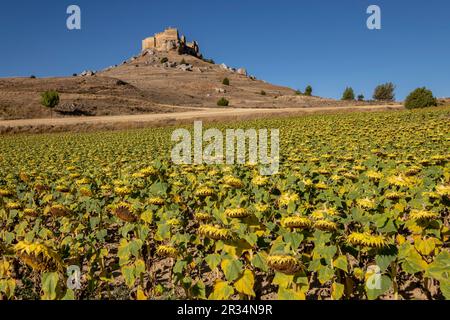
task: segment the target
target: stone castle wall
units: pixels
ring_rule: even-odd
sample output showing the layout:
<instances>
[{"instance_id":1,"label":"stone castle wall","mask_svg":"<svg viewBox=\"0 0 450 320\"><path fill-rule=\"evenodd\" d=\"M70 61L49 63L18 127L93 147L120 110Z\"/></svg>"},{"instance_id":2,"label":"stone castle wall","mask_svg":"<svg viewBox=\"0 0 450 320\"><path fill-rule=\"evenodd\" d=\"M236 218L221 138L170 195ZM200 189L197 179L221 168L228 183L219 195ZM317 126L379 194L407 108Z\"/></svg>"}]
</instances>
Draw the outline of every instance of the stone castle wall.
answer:
<instances>
[{"instance_id":1,"label":"stone castle wall","mask_svg":"<svg viewBox=\"0 0 450 320\"><path fill-rule=\"evenodd\" d=\"M189 54L195 56L201 56L199 51L199 47L196 41L190 42L186 42L185 36L180 37L177 29L173 28L167 28L164 32L158 33L151 37L147 38L142 41L142 51L150 49L154 49L160 51L169 51L176 50L182 54Z\"/></svg>"}]
</instances>

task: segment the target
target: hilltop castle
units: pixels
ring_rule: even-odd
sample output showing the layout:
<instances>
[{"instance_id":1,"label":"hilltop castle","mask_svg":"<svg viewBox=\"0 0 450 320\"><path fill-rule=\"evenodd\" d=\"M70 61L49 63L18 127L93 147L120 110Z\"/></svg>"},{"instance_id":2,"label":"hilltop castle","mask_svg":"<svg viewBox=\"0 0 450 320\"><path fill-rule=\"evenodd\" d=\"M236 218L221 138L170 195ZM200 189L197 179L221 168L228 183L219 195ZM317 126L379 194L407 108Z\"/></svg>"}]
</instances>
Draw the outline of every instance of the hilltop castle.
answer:
<instances>
[{"instance_id":1,"label":"hilltop castle","mask_svg":"<svg viewBox=\"0 0 450 320\"><path fill-rule=\"evenodd\" d=\"M147 38L142 41L142 51L152 49L165 52L174 51L178 52L180 54L188 54L197 57L201 58L201 56L198 44L196 41L191 42L187 42L184 35L180 37L177 28L167 28L164 32L158 33L151 37Z\"/></svg>"}]
</instances>

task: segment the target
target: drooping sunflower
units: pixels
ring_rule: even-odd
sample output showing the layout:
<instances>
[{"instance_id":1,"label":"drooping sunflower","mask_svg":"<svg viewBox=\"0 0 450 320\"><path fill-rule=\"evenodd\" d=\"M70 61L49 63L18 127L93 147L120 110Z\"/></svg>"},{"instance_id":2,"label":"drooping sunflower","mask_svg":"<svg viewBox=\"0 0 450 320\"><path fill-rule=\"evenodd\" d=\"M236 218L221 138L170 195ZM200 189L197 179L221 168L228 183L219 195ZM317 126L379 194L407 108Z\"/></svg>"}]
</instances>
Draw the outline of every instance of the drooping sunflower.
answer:
<instances>
[{"instance_id":1,"label":"drooping sunflower","mask_svg":"<svg viewBox=\"0 0 450 320\"><path fill-rule=\"evenodd\" d=\"M359 245L374 248L379 248L386 247L389 243L387 239L382 235L373 235L369 233L364 233L352 232L347 238L347 240L350 244L355 245Z\"/></svg>"},{"instance_id":2,"label":"drooping sunflower","mask_svg":"<svg viewBox=\"0 0 450 320\"><path fill-rule=\"evenodd\" d=\"M377 181L381 180L383 178L383 174L379 172L372 170L370 170L365 173L366 175L370 180Z\"/></svg>"},{"instance_id":3,"label":"drooping sunflower","mask_svg":"<svg viewBox=\"0 0 450 320\"><path fill-rule=\"evenodd\" d=\"M409 216L410 219L415 221L426 220L431 220L435 219L439 217L439 214L431 211L423 210L412 210Z\"/></svg>"},{"instance_id":4,"label":"drooping sunflower","mask_svg":"<svg viewBox=\"0 0 450 320\"><path fill-rule=\"evenodd\" d=\"M396 191L390 191L386 193L385 194L386 199L393 200L398 200L404 197L405 197L405 193Z\"/></svg>"},{"instance_id":5,"label":"drooping sunflower","mask_svg":"<svg viewBox=\"0 0 450 320\"><path fill-rule=\"evenodd\" d=\"M231 176L225 176L223 179L224 184L233 188L239 189L243 187L244 185L241 179Z\"/></svg>"},{"instance_id":6,"label":"drooping sunflower","mask_svg":"<svg viewBox=\"0 0 450 320\"><path fill-rule=\"evenodd\" d=\"M291 256L287 255L271 255L267 257L267 265L274 270L289 275L294 274L300 270L301 268L301 264L299 260Z\"/></svg>"},{"instance_id":7,"label":"drooping sunflower","mask_svg":"<svg viewBox=\"0 0 450 320\"><path fill-rule=\"evenodd\" d=\"M55 217L61 217L66 216L70 214L70 210L63 205L61 204L54 204L49 208L48 213L49 211L51 215Z\"/></svg>"},{"instance_id":8,"label":"drooping sunflower","mask_svg":"<svg viewBox=\"0 0 450 320\"><path fill-rule=\"evenodd\" d=\"M203 187L201 187L196 190L195 193L197 196L202 197L214 196L217 193L212 188L205 186Z\"/></svg>"},{"instance_id":9,"label":"drooping sunflower","mask_svg":"<svg viewBox=\"0 0 450 320\"><path fill-rule=\"evenodd\" d=\"M279 197L278 202L279 206L281 207L285 207L289 205L292 202L298 201L300 199L298 194L294 193L284 193Z\"/></svg>"},{"instance_id":10,"label":"drooping sunflower","mask_svg":"<svg viewBox=\"0 0 450 320\"><path fill-rule=\"evenodd\" d=\"M151 167L148 167L141 169L140 172L145 177L153 176L158 174L158 170L154 169L156 168Z\"/></svg>"},{"instance_id":11,"label":"drooping sunflower","mask_svg":"<svg viewBox=\"0 0 450 320\"><path fill-rule=\"evenodd\" d=\"M281 225L287 228L291 228L304 229L308 228L312 226L312 221L305 217L295 216L291 216L293 217L287 217L281 220Z\"/></svg>"},{"instance_id":12,"label":"drooping sunflower","mask_svg":"<svg viewBox=\"0 0 450 320\"><path fill-rule=\"evenodd\" d=\"M0 196L3 197L9 197L13 195L13 192L11 190L4 188L0 188Z\"/></svg>"},{"instance_id":13,"label":"drooping sunflower","mask_svg":"<svg viewBox=\"0 0 450 320\"><path fill-rule=\"evenodd\" d=\"M259 176L257 176L252 179L252 184L254 184L256 186L261 187L267 185L269 180L267 177Z\"/></svg>"},{"instance_id":14,"label":"drooping sunflower","mask_svg":"<svg viewBox=\"0 0 450 320\"><path fill-rule=\"evenodd\" d=\"M216 240L227 240L232 238L232 234L230 230L215 226L211 225L201 225L198 229L198 231L199 235L210 238Z\"/></svg>"},{"instance_id":15,"label":"drooping sunflower","mask_svg":"<svg viewBox=\"0 0 450 320\"><path fill-rule=\"evenodd\" d=\"M165 204L165 200L163 198L159 197L153 197L148 200L149 204L159 206L161 206Z\"/></svg>"},{"instance_id":16,"label":"drooping sunflower","mask_svg":"<svg viewBox=\"0 0 450 320\"><path fill-rule=\"evenodd\" d=\"M39 243L31 243L20 241L14 246L14 250L19 259L23 262L37 271L53 271L62 268L62 263L57 253L48 247L43 244Z\"/></svg>"},{"instance_id":17,"label":"drooping sunflower","mask_svg":"<svg viewBox=\"0 0 450 320\"><path fill-rule=\"evenodd\" d=\"M131 204L124 202L120 202L112 206L112 213L120 219L126 222L134 222L137 220L137 216L134 213L134 211L131 205Z\"/></svg>"},{"instance_id":18,"label":"drooping sunflower","mask_svg":"<svg viewBox=\"0 0 450 320\"><path fill-rule=\"evenodd\" d=\"M245 218L249 216L251 214L250 211L244 208L231 208L225 210L225 215L229 217L230 218Z\"/></svg>"},{"instance_id":19,"label":"drooping sunflower","mask_svg":"<svg viewBox=\"0 0 450 320\"><path fill-rule=\"evenodd\" d=\"M318 220L314 222L314 228L315 228L322 231L333 231L337 230L337 224L334 222L326 220Z\"/></svg>"},{"instance_id":20,"label":"drooping sunflower","mask_svg":"<svg viewBox=\"0 0 450 320\"><path fill-rule=\"evenodd\" d=\"M178 254L178 253L177 249L171 246L163 245L161 245L157 248L156 253L157 255L161 257L168 258L177 258Z\"/></svg>"},{"instance_id":21,"label":"drooping sunflower","mask_svg":"<svg viewBox=\"0 0 450 320\"><path fill-rule=\"evenodd\" d=\"M114 189L115 193L116 193L121 196L123 196L130 195L132 192L131 188L130 188L127 186L123 186L121 187L117 187Z\"/></svg>"},{"instance_id":22,"label":"drooping sunflower","mask_svg":"<svg viewBox=\"0 0 450 320\"><path fill-rule=\"evenodd\" d=\"M194 214L194 218L198 221L202 222L206 222L212 220L212 216L210 214L206 213L199 212L199 213Z\"/></svg>"},{"instance_id":23,"label":"drooping sunflower","mask_svg":"<svg viewBox=\"0 0 450 320\"><path fill-rule=\"evenodd\" d=\"M12 210L16 210L21 209L22 206L21 203L17 202L7 202L5 205L6 208Z\"/></svg>"}]
</instances>

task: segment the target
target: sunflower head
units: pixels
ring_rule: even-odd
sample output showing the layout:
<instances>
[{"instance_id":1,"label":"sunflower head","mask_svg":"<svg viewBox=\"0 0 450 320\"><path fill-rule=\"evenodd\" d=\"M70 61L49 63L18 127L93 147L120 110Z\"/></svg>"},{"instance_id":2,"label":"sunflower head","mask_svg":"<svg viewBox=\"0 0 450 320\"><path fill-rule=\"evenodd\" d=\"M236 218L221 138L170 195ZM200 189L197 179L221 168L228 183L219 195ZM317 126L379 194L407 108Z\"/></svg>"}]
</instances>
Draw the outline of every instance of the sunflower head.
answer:
<instances>
[{"instance_id":1,"label":"sunflower head","mask_svg":"<svg viewBox=\"0 0 450 320\"><path fill-rule=\"evenodd\" d=\"M160 206L164 205L165 201L163 198L159 197L153 197L148 200L149 204L153 205Z\"/></svg>"},{"instance_id":2,"label":"sunflower head","mask_svg":"<svg viewBox=\"0 0 450 320\"><path fill-rule=\"evenodd\" d=\"M230 187L238 189L243 187L244 185L241 179L231 176L225 176L223 179L224 184Z\"/></svg>"},{"instance_id":3,"label":"sunflower head","mask_svg":"<svg viewBox=\"0 0 450 320\"><path fill-rule=\"evenodd\" d=\"M232 234L230 230L215 226L211 225L202 225L198 228L198 232L201 236L213 239L214 240L228 240L232 238Z\"/></svg>"},{"instance_id":4,"label":"sunflower head","mask_svg":"<svg viewBox=\"0 0 450 320\"><path fill-rule=\"evenodd\" d=\"M14 250L19 259L23 262L37 271L47 271L60 269L62 267L62 263L57 253L52 250L48 247L42 244L38 243L31 243L20 241L14 246Z\"/></svg>"},{"instance_id":5,"label":"sunflower head","mask_svg":"<svg viewBox=\"0 0 450 320\"><path fill-rule=\"evenodd\" d=\"M314 228L324 231L333 231L337 230L337 224L334 222L329 221L325 220L318 220L314 222Z\"/></svg>"},{"instance_id":6,"label":"sunflower head","mask_svg":"<svg viewBox=\"0 0 450 320\"><path fill-rule=\"evenodd\" d=\"M35 209L30 208L26 208L25 210L24 208L24 214L27 216L33 217L37 217L38 215L38 211Z\"/></svg>"},{"instance_id":7,"label":"sunflower head","mask_svg":"<svg viewBox=\"0 0 450 320\"><path fill-rule=\"evenodd\" d=\"M200 213L196 213L194 216L195 219L200 222L206 222L212 220L212 216L210 214L206 213L198 212Z\"/></svg>"},{"instance_id":8,"label":"sunflower head","mask_svg":"<svg viewBox=\"0 0 450 320\"><path fill-rule=\"evenodd\" d=\"M61 204L55 204L51 206L49 211L52 216L56 217L60 217L67 216L69 213L70 215L70 210L63 205Z\"/></svg>"},{"instance_id":9,"label":"sunflower head","mask_svg":"<svg viewBox=\"0 0 450 320\"><path fill-rule=\"evenodd\" d=\"M126 222L135 222L137 219L136 215L134 214L132 206L128 203L124 202L119 202L118 204L114 205L112 211L115 216L116 216L120 219Z\"/></svg>"},{"instance_id":10,"label":"sunflower head","mask_svg":"<svg viewBox=\"0 0 450 320\"><path fill-rule=\"evenodd\" d=\"M203 186L205 187L201 187L196 190L195 193L197 196L202 197L214 196L215 194L215 190L209 187Z\"/></svg>"},{"instance_id":11,"label":"sunflower head","mask_svg":"<svg viewBox=\"0 0 450 320\"><path fill-rule=\"evenodd\" d=\"M435 219L439 217L438 213L436 213L431 211L423 210L412 210L409 216L411 220L416 221L420 221L431 220Z\"/></svg>"},{"instance_id":12,"label":"sunflower head","mask_svg":"<svg viewBox=\"0 0 450 320\"><path fill-rule=\"evenodd\" d=\"M161 245L157 248L156 253L157 255L161 257L168 258L177 258L178 254L178 251L174 247L165 245Z\"/></svg>"},{"instance_id":13,"label":"sunflower head","mask_svg":"<svg viewBox=\"0 0 450 320\"><path fill-rule=\"evenodd\" d=\"M13 210L17 210L21 208L23 206L18 202L7 202L5 206L8 209Z\"/></svg>"},{"instance_id":14,"label":"sunflower head","mask_svg":"<svg viewBox=\"0 0 450 320\"><path fill-rule=\"evenodd\" d=\"M287 217L281 220L281 224L285 227L287 228L291 228L306 229L311 227L313 222L309 219L305 217L295 216L291 216L293 217Z\"/></svg>"},{"instance_id":15,"label":"sunflower head","mask_svg":"<svg viewBox=\"0 0 450 320\"><path fill-rule=\"evenodd\" d=\"M13 195L13 192L11 190L4 188L0 188L0 197L9 197Z\"/></svg>"},{"instance_id":16,"label":"sunflower head","mask_svg":"<svg viewBox=\"0 0 450 320\"><path fill-rule=\"evenodd\" d=\"M132 192L131 188L130 188L127 186L119 186L121 187L117 187L114 189L115 193L119 195L119 196L123 196L130 195Z\"/></svg>"},{"instance_id":17,"label":"sunflower head","mask_svg":"<svg viewBox=\"0 0 450 320\"><path fill-rule=\"evenodd\" d=\"M226 209L224 214L230 218L245 218L249 216L251 214L250 211L244 208L236 208L232 209Z\"/></svg>"},{"instance_id":18,"label":"sunflower head","mask_svg":"<svg viewBox=\"0 0 450 320\"><path fill-rule=\"evenodd\" d=\"M369 233L364 233L352 232L347 238L347 242L348 242L353 245L359 245L374 248L380 248L385 247L389 244L387 240L384 236L380 235L373 235Z\"/></svg>"},{"instance_id":19,"label":"sunflower head","mask_svg":"<svg viewBox=\"0 0 450 320\"><path fill-rule=\"evenodd\" d=\"M393 200L398 200L404 197L405 195L404 193L396 191L390 191L385 194L386 199Z\"/></svg>"},{"instance_id":20,"label":"sunflower head","mask_svg":"<svg viewBox=\"0 0 450 320\"><path fill-rule=\"evenodd\" d=\"M269 180L268 179L267 177L260 176L256 176L256 177L252 179L252 184L254 184L256 186L261 187L267 185Z\"/></svg>"},{"instance_id":21,"label":"sunflower head","mask_svg":"<svg viewBox=\"0 0 450 320\"><path fill-rule=\"evenodd\" d=\"M299 260L291 256L287 255L271 255L267 257L267 263L269 267L278 272L284 273L289 275L294 274L300 270L301 268L301 264Z\"/></svg>"}]
</instances>

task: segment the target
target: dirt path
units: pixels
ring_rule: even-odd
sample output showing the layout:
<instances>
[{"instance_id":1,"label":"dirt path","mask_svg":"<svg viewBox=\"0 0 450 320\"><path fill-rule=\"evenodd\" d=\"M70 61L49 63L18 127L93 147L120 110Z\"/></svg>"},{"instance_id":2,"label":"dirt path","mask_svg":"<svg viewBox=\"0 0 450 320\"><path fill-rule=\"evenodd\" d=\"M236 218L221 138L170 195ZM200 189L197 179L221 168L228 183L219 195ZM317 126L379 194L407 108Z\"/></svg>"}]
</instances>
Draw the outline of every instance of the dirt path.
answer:
<instances>
[{"instance_id":1,"label":"dirt path","mask_svg":"<svg viewBox=\"0 0 450 320\"><path fill-rule=\"evenodd\" d=\"M90 131L96 129L122 129L135 128L149 126L159 126L181 124L191 122L195 120L200 120L212 122L216 121L252 119L276 116L291 116L316 113L371 111L396 110L403 108L401 105L379 105L375 106L330 107L300 108L262 109L248 109L244 108L228 109L199 109L195 111L189 111L177 113L150 114L134 115L108 116L84 117L59 118L47 119L32 119L8 120L0 121L0 133L11 133L28 132L33 133L50 132L73 131Z\"/></svg>"}]
</instances>

